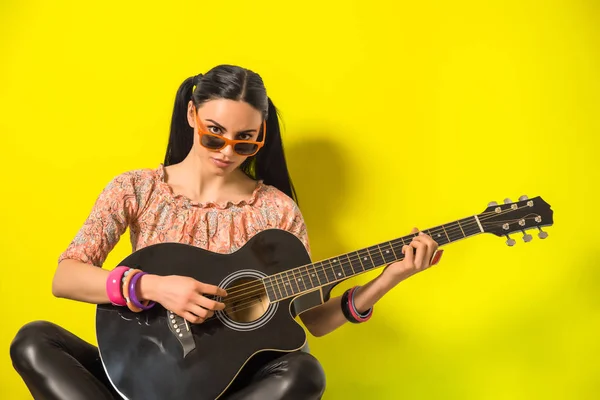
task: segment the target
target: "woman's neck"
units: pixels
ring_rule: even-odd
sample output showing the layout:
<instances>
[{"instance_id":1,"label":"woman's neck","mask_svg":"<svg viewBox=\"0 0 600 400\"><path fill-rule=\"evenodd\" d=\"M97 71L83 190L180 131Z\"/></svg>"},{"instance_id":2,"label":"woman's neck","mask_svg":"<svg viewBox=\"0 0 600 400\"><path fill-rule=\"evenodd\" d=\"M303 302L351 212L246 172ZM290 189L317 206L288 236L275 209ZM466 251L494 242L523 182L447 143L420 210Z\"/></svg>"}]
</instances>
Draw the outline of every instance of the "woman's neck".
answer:
<instances>
[{"instance_id":1,"label":"woman's neck","mask_svg":"<svg viewBox=\"0 0 600 400\"><path fill-rule=\"evenodd\" d=\"M175 193L181 194L189 198L194 201L202 202L215 201L219 202L228 200L235 201L246 198L254 190L255 182L244 174L239 168L227 174L219 175L206 170L198 158L190 155L180 163L172 166L167 167L167 173L165 179Z\"/></svg>"}]
</instances>

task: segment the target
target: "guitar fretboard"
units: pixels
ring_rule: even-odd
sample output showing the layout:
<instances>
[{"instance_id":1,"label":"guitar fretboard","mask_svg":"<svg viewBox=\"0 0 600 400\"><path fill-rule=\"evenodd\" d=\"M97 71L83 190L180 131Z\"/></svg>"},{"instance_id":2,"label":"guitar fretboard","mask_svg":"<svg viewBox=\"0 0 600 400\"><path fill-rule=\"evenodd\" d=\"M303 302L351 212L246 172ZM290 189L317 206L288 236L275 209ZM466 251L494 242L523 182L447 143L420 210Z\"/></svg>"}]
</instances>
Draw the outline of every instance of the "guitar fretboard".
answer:
<instances>
[{"instance_id":1,"label":"guitar fretboard","mask_svg":"<svg viewBox=\"0 0 600 400\"><path fill-rule=\"evenodd\" d=\"M266 288L270 301L275 302L324 286L335 283L403 259L402 247L412 241L418 234L412 234L390 241L380 243L372 246L314 263L294 268L263 278L263 282ZM434 239L441 246L483 232L476 215L422 231Z\"/></svg>"}]
</instances>

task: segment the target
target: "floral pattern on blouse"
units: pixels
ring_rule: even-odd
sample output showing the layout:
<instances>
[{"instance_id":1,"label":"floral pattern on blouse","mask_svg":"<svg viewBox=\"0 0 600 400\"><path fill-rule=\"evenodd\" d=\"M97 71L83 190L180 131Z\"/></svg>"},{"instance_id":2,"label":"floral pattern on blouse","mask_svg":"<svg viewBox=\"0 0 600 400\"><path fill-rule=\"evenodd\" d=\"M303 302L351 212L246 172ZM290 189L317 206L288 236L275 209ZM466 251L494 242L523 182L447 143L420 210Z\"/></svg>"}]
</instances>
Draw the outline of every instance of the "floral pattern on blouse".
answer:
<instances>
[{"instance_id":1,"label":"floral pattern on blouse","mask_svg":"<svg viewBox=\"0 0 600 400\"><path fill-rule=\"evenodd\" d=\"M310 255L310 250L306 227L301 213L296 203L284 193L274 187L259 181L250 198L237 202L218 203L214 202L197 203L181 195L175 195L164 179L165 173L164 164L155 169L141 169L124 172L111 180L97 198L89 215L67 248L59 257L59 262L65 259L74 259L100 267L125 231L129 228L132 252L156 243L175 242L192 245L214 252L226 254L234 252L241 247L253 236L265 229L277 228L291 232L301 240Z\"/></svg>"}]
</instances>

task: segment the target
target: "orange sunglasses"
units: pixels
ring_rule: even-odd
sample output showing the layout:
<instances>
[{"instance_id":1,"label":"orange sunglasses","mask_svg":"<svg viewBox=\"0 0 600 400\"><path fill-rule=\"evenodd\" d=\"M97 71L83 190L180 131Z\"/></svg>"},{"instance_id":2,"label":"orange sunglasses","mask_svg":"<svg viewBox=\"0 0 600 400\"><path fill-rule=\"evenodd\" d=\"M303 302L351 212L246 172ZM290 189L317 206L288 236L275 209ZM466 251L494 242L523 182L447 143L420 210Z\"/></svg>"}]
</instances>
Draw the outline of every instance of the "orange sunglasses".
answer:
<instances>
[{"instance_id":1,"label":"orange sunglasses","mask_svg":"<svg viewBox=\"0 0 600 400\"><path fill-rule=\"evenodd\" d=\"M238 154L242 156L253 156L264 146L266 135L266 121L263 121L262 128L263 126L263 137L261 141L237 140L232 140L220 135L209 132L206 127L201 121L196 110L195 115L198 128L198 133L200 136L200 144L204 147L210 150L217 151L222 149L231 144L233 150Z\"/></svg>"}]
</instances>

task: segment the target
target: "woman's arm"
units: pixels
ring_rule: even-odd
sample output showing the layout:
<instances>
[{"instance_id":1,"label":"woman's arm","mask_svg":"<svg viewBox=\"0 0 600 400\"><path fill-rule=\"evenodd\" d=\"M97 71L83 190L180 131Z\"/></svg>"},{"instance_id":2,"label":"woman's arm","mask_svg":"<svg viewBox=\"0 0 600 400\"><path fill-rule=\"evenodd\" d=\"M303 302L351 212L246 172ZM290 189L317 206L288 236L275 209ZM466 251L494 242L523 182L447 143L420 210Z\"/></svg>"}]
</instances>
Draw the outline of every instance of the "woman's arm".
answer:
<instances>
[{"instance_id":1,"label":"woman's arm","mask_svg":"<svg viewBox=\"0 0 600 400\"><path fill-rule=\"evenodd\" d=\"M355 305L359 312L363 313L374 306L384 295L402 281L417 273L430 267L433 256L438 246L432 238L422 232L408 245L403 246L402 253L406 255L403 260L391 264L377 277L358 289L354 295ZM300 318L312 335L317 336L323 336L335 330L347 322L341 308L341 297L335 297L320 306L300 314ZM411 233L419 232L415 228Z\"/></svg>"},{"instance_id":2,"label":"woman's arm","mask_svg":"<svg viewBox=\"0 0 600 400\"><path fill-rule=\"evenodd\" d=\"M99 304L108 303L109 301L106 291L106 280L110 271L76 260L70 259L64 259L59 263L54 275L52 283L52 292L54 296L88 303Z\"/></svg>"},{"instance_id":3,"label":"woman's arm","mask_svg":"<svg viewBox=\"0 0 600 400\"><path fill-rule=\"evenodd\" d=\"M110 302L106 292L106 281L110 271L76 260L68 259L64 259L59 264L56 270L52 283L52 292L54 296L67 299L96 304L105 304ZM160 277L156 275L147 274L140 279L140 283L138 297L142 299L157 300L157 289Z\"/></svg>"},{"instance_id":4,"label":"woman's arm","mask_svg":"<svg viewBox=\"0 0 600 400\"><path fill-rule=\"evenodd\" d=\"M322 305L300 314L300 318L312 335L317 336L323 336L333 331L348 322L342 312L341 305L341 296L332 298ZM363 313L370 308L390 290L396 285L383 275L379 276L358 289L355 295L355 304L359 312Z\"/></svg>"},{"instance_id":5,"label":"woman's arm","mask_svg":"<svg viewBox=\"0 0 600 400\"><path fill-rule=\"evenodd\" d=\"M132 221L136 218L138 209L136 187L138 180L138 174L131 172L126 172L112 179L99 195L84 223L65 251L59 256L58 263L52 283L52 293L58 297L97 304L109 302L106 292L106 281L109 271L101 268L109 253L115 246Z\"/></svg>"}]
</instances>

